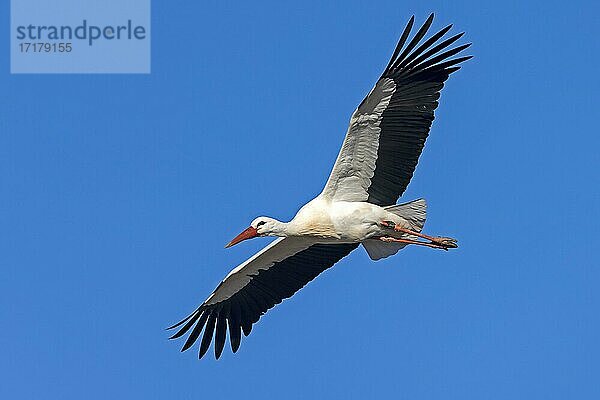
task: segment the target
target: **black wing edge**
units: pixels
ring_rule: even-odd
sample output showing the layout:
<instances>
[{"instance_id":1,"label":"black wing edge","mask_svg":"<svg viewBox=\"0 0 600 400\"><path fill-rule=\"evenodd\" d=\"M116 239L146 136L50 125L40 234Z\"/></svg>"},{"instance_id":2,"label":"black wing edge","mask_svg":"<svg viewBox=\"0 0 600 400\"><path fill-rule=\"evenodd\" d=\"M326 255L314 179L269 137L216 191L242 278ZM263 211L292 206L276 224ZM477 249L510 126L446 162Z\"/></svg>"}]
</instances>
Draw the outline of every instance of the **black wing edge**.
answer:
<instances>
[{"instance_id":1,"label":"black wing edge","mask_svg":"<svg viewBox=\"0 0 600 400\"><path fill-rule=\"evenodd\" d=\"M409 41L414 21L414 16L410 18L393 53L391 58L380 79L388 78L394 80L396 89L388 106L382 116L380 127L382 131L374 174L368 191L369 197L367 201L382 206L394 205L404 192L412 177L433 121L441 90L450 74L460 69L459 64L473 57L471 55L452 58L469 47L471 43L450 47L463 36L464 31L446 39L443 38L453 26L448 25L422 42L433 22L434 14L432 13Z\"/></svg>"},{"instance_id":2,"label":"black wing edge","mask_svg":"<svg viewBox=\"0 0 600 400\"><path fill-rule=\"evenodd\" d=\"M331 267L357 247L358 243L349 244L316 244L274 265L255 274L249 283L227 300L210 305L203 304L184 319L166 329L169 330L180 328L169 339L176 339L190 332L181 350L182 352L190 348L199 338L202 331L205 330L200 343L199 358L204 357L214 336L215 342L215 357L219 360L225 344L228 328L232 352L236 354L241 342L241 333L247 336L251 333L252 327L267 311L283 300L291 296L325 270Z\"/></svg>"}]
</instances>

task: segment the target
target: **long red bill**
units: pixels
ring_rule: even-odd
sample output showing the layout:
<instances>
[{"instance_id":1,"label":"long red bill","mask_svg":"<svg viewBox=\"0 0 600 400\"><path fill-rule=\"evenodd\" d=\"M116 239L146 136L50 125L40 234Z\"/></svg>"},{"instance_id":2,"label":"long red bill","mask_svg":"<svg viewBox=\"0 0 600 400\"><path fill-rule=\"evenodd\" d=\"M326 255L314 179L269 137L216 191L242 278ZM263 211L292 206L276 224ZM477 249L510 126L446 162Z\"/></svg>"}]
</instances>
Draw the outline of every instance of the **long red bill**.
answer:
<instances>
[{"instance_id":1,"label":"long red bill","mask_svg":"<svg viewBox=\"0 0 600 400\"><path fill-rule=\"evenodd\" d=\"M253 238L257 236L258 236L257 231L257 229L251 226L246 229L238 235L225 246L225 248L228 248L245 240Z\"/></svg>"}]
</instances>

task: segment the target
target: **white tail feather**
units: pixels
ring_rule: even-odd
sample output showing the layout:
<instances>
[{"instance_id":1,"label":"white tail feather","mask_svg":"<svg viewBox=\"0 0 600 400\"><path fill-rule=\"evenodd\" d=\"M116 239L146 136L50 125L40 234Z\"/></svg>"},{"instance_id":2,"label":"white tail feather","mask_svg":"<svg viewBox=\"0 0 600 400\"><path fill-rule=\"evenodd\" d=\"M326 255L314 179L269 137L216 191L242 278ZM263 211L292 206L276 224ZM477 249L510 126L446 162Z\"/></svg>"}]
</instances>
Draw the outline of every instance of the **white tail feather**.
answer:
<instances>
[{"instance_id":1,"label":"white tail feather","mask_svg":"<svg viewBox=\"0 0 600 400\"><path fill-rule=\"evenodd\" d=\"M395 214L403 218L409 223L412 230L419 232L422 230L426 219L426 213L427 205L425 199L418 199L407 203L385 207L386 210ZM390 243L375 239L368 239L362 243L369 256L373 260L377 260L391 256L406 246L406 244L400 243Z\"/></svg>"},{"instance_id":2,"label":"white tail feather","mask_svg":"<svg viewBox=\"0 0 600 400\"><path fill-rule=\"evenodd\" d=\"M408 221L413 231L421 232L425 222L427 206L425 199L418 199L407 203L385 207L386 210L395 214L403 218Z\"/></svg>"}]
</instances>

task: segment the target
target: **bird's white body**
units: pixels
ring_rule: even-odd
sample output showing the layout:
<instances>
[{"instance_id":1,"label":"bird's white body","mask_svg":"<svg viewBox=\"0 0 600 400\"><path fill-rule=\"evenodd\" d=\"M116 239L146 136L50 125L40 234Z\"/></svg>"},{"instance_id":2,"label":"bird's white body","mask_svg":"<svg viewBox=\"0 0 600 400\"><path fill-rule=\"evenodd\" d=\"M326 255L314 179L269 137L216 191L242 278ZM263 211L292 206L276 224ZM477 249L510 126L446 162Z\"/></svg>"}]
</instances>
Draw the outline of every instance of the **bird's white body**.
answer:
<instances>
[{"instance_id":1,"label":"bird's white body","mask_svg":"<svg viewBox=\"0 0 600 400\"><path fill-rule=\"evenodd\" d=\"M335 201L319 196L302 207L291 221L285 224L287 237L294 236L312 237L316 242L323 243L333 242L342 243L355 243L386 234L390 235L390 230L381 226L381 221L391 221L400 226L409 228L409 223L403 218L377 205L365 202Z\"/></svg>"},{"instance_id":2,"label":"bird's white body","mask_svg":"<svg viewBox=\"0 0 600 400\"><path fill-rule=\"evenodd\" d=\"M170 328L182 327L171 338L177 338L190 331L182 350L189 349L204 329L199 352L201 358L208 350L214 334L215 340L215 355L218 359L223 349L228 328L232 350L237 352L241 339L241 331L247 336L260 316L282 300L290 297L309 282L362 244L373 261L388 257L408 245L418 245L446 250L457 247L455 239L429 236L421 233L426 217L426 202L421 199L402 204L396 204L410 182L429 133L442 88L449 75L459 69L458 65L471 57L450 58L467 48L469 44L447 49L463 35L461 33L439 42L450 29L451 24L423 41L433 19L433 13L409 42L408 38L415 18L410 19L386 68L373 88L352 114L346 136L327 182L321 194L301 208L290 222L283 222L267 217L258 217L225 247L259 236L274 236L278 238L231 271L208 298L188 317Z\"/></svg>"}]
</instances>

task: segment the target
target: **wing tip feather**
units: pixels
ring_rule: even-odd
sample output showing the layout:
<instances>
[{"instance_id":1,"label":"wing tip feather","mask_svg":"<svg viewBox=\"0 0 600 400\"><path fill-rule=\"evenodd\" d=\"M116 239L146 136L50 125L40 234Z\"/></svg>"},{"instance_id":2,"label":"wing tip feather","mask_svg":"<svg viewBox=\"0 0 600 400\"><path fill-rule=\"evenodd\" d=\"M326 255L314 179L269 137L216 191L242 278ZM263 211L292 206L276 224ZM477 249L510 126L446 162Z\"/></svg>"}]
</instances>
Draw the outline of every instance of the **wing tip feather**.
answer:
<instances>
[{"instance_id":1,"label":"wing tip feather","mask_svg":"<svg viewBox=\"0 0 600 400\"><path fill-rule=\"evenodd\" d=\"M448 51L442 52L466 33L462 32L443 41L442 43L435 45L438 40L444 37L449 30L453 27L453 23L448 25L427 39L422 45L415 49L418 43L426 36L436 14L432 12L424 23L414 36L407 46L402 50L408 40L414 21L414 14L410 19L387 66L383 72L382 77L391 77L406 71L424 70L433 64L428 64L431 59L436 59L442 54L448 53ZM471 43L461 46L460 52L472 44ZM448 57L440 59L436 63L442 61Z\"/></svg>"}]
</instances>

